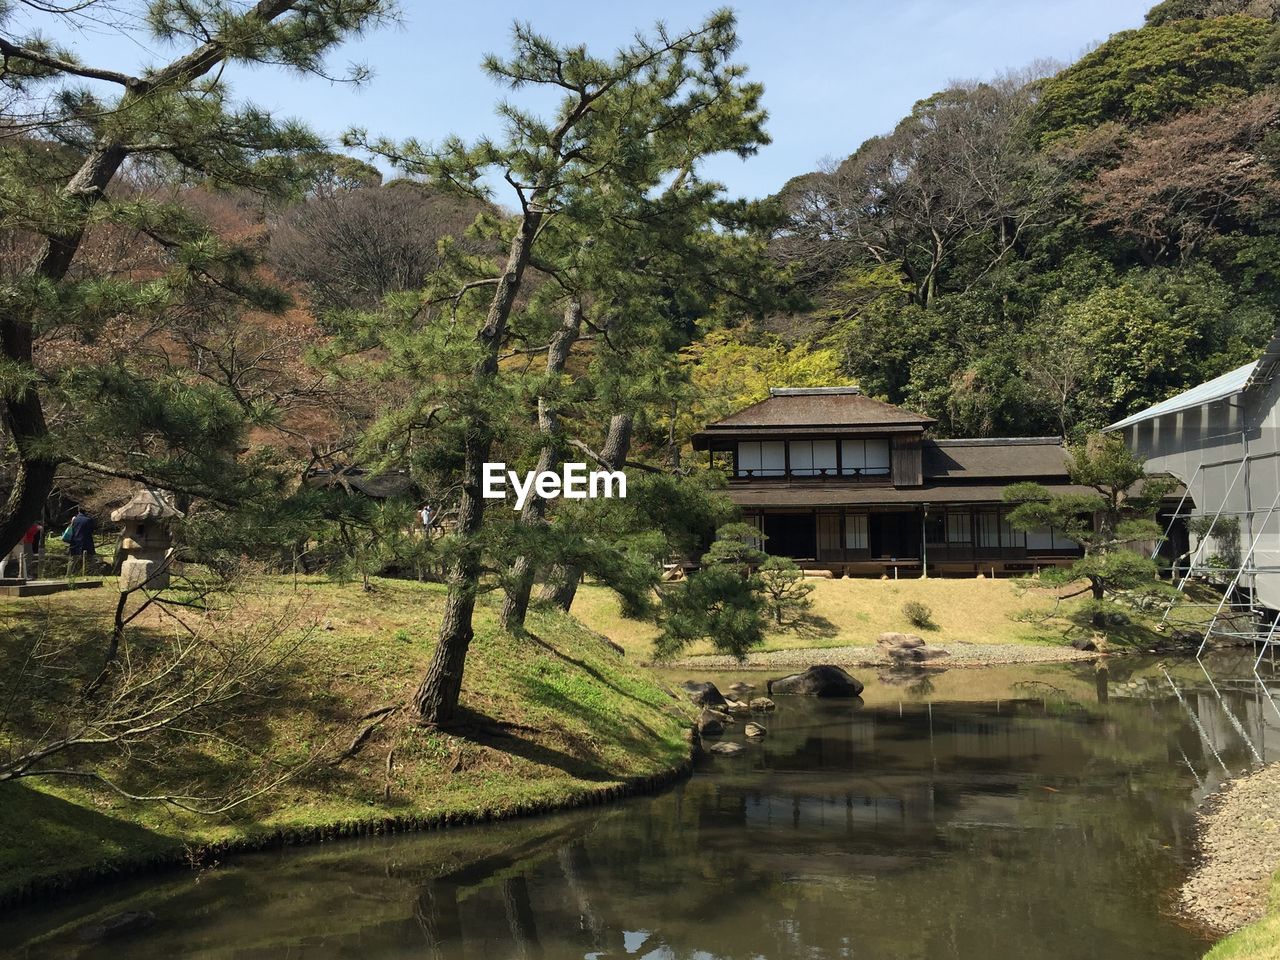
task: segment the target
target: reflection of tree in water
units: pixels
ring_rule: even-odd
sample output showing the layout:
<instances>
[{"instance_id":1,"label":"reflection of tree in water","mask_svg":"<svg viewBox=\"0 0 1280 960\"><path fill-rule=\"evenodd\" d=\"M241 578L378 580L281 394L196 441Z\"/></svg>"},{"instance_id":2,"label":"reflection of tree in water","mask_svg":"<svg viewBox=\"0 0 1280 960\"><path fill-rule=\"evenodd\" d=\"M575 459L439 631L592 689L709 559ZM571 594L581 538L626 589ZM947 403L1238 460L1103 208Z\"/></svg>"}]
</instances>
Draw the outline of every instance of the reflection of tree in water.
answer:
<instances>
[{"instance_id":1,"label":"reflection of tree in water","mask_svg":"<svg viewBox=\"0 0 1280 960\"><path fill-rule=\"evenodd\" d=\"M915 696L924 696L933 693L935 689L935 684L932 675L926 672L910 683L906 688L908 692Z\"/></svg>"},{"instance_id":2,"label":"reflection of tree in water","mask_svg":"<svg viewBox=\"0 0 1280 960\"><path fill-rule=\"evenodd\" d=\"M638 943L681 959L702 952L714 958L855 956L908 958L1039 957L1073 956L1191 958L1203 951L1193 937L1161 919L1162 896L1179 877L1192 778L1170 755L1201 756L1177 704L1116 698L1046 710L1043 686L1032 699L994 703L935 703L876 708L785 700L769 721L770 735L741 758L711 763L702 774L664 794L596 811L289 855L247 870L215 871L196 886L152 884L145 908L184 920L143 934L134 945L150 955L181 955L214 938L238 951L268 953L305 936L309 955L378 957L417 954L435 958L624 955Z\"/></svg>"}]
</instances>

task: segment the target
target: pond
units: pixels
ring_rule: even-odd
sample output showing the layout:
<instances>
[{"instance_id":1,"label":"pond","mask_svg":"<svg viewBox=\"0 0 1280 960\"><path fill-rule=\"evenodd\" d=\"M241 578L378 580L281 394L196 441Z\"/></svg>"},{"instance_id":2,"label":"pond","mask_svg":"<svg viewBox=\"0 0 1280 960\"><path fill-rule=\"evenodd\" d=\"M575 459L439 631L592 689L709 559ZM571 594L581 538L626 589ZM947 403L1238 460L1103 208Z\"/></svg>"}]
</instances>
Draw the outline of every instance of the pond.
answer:
<instances>
[{"instance_id":1,"label":"pond","mask_svg":"<svg viewBox=\"0 0 1280 960\"><path fill-rule=\"evenodd\" d=\"M20 957L410 958L955 958L1195 958L1206 950L1206 936L1174 918L1171 902L1193 856L1190 831L1194 806L1226 777L1280 756L1280 713L1242 659L1200 666L1119 659L1100 672L1091 664L958 670L925 676L861 676L869 684L861 704L784 697L765 722L770 734L741 755L705 760L692 778L656 796L587 811L431 834L351 841L238 858L198 875L171 873L24 909L0 921L0 942ZM144 928L103 941L85 940L84 925L122 911L150 911L155 918Z\"/></svg>"}]
</instances>

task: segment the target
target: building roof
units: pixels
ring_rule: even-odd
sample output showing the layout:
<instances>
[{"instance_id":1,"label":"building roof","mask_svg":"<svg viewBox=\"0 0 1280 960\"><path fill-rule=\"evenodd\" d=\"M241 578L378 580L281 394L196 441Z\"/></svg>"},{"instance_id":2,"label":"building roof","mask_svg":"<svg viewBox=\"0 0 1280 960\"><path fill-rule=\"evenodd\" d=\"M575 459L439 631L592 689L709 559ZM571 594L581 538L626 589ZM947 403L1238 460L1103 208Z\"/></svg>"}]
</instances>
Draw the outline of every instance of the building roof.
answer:
<instances>
[{"instance_id":1,"label":"building roof","mask_svg":"<svg viewBox=\"0 0 1280 960\"><path fill-rule=\"evenodd\" d=\"M866 396L858 387L771 388L769 397L707 426L693 436L694 449L706 449L713 437L799 434L864 432L871 428L884 432L921 431L936 420Z\"/></svg>"},{"instance_id":2,"label":"building roof","mask_svg":"<svg viewBox=\"0 0 1280 960\"><path fill-rule=\"evenodd\" d=\"M1102 432L1114 432L1144 421L1196 407L1239 394L1249 385L1257 381L1252 376L1261 361L1253 361L1211 380L1171 397L1104 428Z\"/></svg>"},{"instance_id":3,"label":"building roof","mask_svg":"<svg viewBox=\"0 0 1280 960\"><path fill-rule=\"evenodd\" d=\"M1000 438L925 440L922 446L924 478L941 480L1050 479L1067 478L1067 457L1061 441L1056 437L1030 437L1026 438Z\"/></svg>"},{"instance_id":4,"label":"building roof","mask_svg":"<svg viewBox=\"0 0 1280 960\"><path fill-rule=\"evenodd\" d=\"M994 505L1002 502L1005 484L989 485L945 485L929 484L919 487L898 488L861 484L840 484L832 482L796 484L767 484L760 482L729 487L727 494L738 506L761 508L807 508L820 507L897 506L912 507L924 504L979 504ZM1051 494L1097 494L1093 488L1065 483L1045 485Z\"/></svg>"}]
</instances>

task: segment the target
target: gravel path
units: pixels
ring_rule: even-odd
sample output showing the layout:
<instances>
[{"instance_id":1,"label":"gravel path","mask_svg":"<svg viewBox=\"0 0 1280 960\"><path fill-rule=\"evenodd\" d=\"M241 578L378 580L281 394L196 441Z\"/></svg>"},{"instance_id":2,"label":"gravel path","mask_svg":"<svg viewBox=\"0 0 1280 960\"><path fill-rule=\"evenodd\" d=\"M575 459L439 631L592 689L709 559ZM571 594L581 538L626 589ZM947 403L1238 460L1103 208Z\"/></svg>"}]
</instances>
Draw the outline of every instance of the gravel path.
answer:
<instances>
[{"instance_id":1,"label":"gravel path","mask_svg":"<svg viewBox=\"0 0 1280 960\"><path fill-rule=\"evenodd\" d=\"M749 654L744 664L730 656L710 655L687 657L675 662L669 666L710 670L791 667L804 668L814 664L829 664L841 666L881 666L890 664L890 659L881 647L873 645L789 649ZM930 661L928 665L939 667L976 667L1000 664L1044 663L1094 659L1098 654L1075 650L1071 647L1009 643L991 644L953 642L938 645L949 652L951 656Z\"/></svg>"},{"instance_id":2,"label":"gravel path","mask_svg":"<svg viewBox=\"0 0 1280 960\"><path fill-rule=\"evenodd\" d=\"M1227 933L1260 919L1266 910L1271 876L1280 866L1280 764L1273 764L1255 773L1228 783L1222 791L1208 800L1198 818L1199 845L1202 861L1182 888L1180 901L1188 914L1216 930Z\"/></svg>"}]
</instances>

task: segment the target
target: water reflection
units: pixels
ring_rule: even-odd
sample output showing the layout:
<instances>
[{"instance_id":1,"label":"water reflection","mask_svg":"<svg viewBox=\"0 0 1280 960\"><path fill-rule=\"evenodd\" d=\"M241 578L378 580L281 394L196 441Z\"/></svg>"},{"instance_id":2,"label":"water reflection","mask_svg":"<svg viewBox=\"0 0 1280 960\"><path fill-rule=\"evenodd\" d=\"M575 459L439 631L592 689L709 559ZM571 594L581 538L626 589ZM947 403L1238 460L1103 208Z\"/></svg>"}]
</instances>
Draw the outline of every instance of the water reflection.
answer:
<instances>
[{"instance_id":1,"label":"water reflection","mask_svg":"<svg viewBox=\"0 0 1280 960\"><path fill-rule=\"evenodd\" d=\"M1205 942L1167 916L1169 897L1187 868L1190 810L1227 775L1280 754L1280 715L1263 681L1223 663L1206 676L1194 665L1161 665L1124 660L1099 671L1092 664L934 674L927 686L871 680L862 706L781 697L765 739L740 756L708 760L693 779L661 795L603 810L423 836L362 841L239 859L200 877L167 877L35 910L0 923L0 941L31 957L550 958L570 957L783 958L1199 957ZM148 928L107 942L81 939L86 921L127 910L153 912Z\"/></svg>"}]
</instances>

